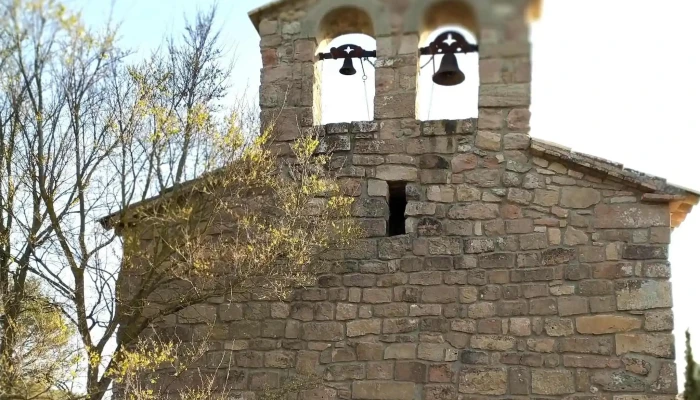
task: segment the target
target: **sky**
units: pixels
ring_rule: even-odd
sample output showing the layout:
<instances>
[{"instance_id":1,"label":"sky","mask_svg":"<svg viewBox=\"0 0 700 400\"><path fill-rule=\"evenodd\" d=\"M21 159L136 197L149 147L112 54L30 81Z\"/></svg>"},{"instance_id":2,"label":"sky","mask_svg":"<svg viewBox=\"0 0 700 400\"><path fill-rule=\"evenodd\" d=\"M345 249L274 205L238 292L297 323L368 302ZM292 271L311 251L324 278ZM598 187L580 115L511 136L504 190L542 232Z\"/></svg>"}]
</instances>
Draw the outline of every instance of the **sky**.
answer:
<instances>
[{"instance_id":1,"label":"sky","mask_svg":"<svg viewBox=\"0 0 700 400\"><path fill-rule=\"evenodd\" d=\"M697 165L700 128L700 53L697 42L700 37L700 0L545 0L542 18L532 28L533 57L532 110L531 136L558 143L575 150L623 163L628 167L666 178L672 183L700 191L700 170ZM680 385L683 378L684 330L690 328L695 335L693 345L700 350L700 319L696 308L700 298L697 287L700 278L698 254L695 247L700 236L700 208L699 206L673 234L670 250L674 302L676 349ZM184 15L209 6L213 0L115 0L112 18L121 22L122 43L136 51L135 56L143 55L160 44L164 36L182 28ZM258 90L260 71L259 38L247 15L248 11L265 4L267 0L219 0L219 21L222 25L222 39L236 56L234 90ZM348 104L358 105L352 111L358 120L367 119L367 103L360 74L333 83L351 89L340 97L324 100L324 104L339 104L343 113L348 113ZM89 23L100 24L109 17L112 4L109 0L69 0L80 9ZM441 118L447 103L439 103L454 91L433 96L432 118ZM373 75L368 67L368 93L371 101ZM323 72L337 77L337 66L329 67ZM420 81L430 80L431 71Z\"/></svg>"}]
</instances>

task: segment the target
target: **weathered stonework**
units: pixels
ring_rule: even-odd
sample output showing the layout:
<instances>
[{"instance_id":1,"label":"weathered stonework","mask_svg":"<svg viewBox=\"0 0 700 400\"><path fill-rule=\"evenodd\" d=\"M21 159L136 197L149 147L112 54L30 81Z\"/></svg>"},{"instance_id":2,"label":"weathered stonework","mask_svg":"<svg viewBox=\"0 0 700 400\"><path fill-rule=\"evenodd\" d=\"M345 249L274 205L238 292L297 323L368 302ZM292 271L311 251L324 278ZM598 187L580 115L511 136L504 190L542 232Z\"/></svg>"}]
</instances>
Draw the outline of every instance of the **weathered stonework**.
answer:
<instances>
[{"instance_id":1,"label":"weathered stonework","mask_svg":"<svg viewBox=\"0 0 700 400\"><path fill-rule=\"evenodd\" d=\"M352 212L366 232L355 250L332 255L339 262L335 270L319 278L317 287L299 292L288 301L249 300L241 303L217 302L182 311L171 323L186 340L195 338L198 326L187 317L204 314L215 320L221 332L211 343L212 355L230 357L237 398L252 399L263 386L277 386L290 375L315 373L323 377L325 387L299 395L299 399L431 400L501 398L635 399L670 400L676 395L670 269L667 262L670 233L697 200L696 195L615 164L529 138L530 56L525 15L532 4L525 0L472 0L473 17L463 25L478 23L481 77L479 119L419 122L415 120L415 85L397 84L407 79L415 82L418 40L422 32L415 15L440 2L417 0L291 0L277 2L250 15L259 30L264 65L260 98L263 120L276 118L280 156L288 156L289 142L308 129L319 129L323 137L322 151L333 151L345 192L357 199ZM343 6L357 7L372 19L378 47L376 121L334 124L313 128L317 91L314 52L332 29L320 25L325 13ZM390 181L407 182L406 235L386 237Z\"/></svg>"}]
</instances>

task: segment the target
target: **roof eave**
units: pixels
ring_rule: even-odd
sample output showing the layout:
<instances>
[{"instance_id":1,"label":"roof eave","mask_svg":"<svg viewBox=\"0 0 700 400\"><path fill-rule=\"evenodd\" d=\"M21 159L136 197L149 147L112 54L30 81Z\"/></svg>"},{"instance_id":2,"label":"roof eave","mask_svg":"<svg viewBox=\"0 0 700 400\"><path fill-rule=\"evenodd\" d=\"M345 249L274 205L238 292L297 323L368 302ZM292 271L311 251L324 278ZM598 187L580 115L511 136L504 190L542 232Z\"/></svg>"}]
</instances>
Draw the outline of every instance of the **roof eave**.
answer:
<instances>
[{"instance_id":1,"label":"roof eave","mask_svg":"<svg viewBox=\"0 0 700 400\"><path fill-rule=\"evenodd\" d=\"M547 158L553 158L568 164L572 164L584 169L589 170L645 192L642 197L642 202L653 203L669 203L671 215L671 227L676 228L684 221L687 215L700 200L700 192L668 183L665 179L630 169L619 163L582 153L575 152L565 146L533 138L531 142L531 149L534 154Z\"/></svg>"},{"instance_id":2,"label":"roof eave","mask_svg":"<svg viewBox=\"0 0 700 400\"><path fill-rule=\"evenodd\" d=\"M256 31L259 31L259 27L262 15L279 6L291 0L275 0L265 5L251 10L248 14L251 21L255 27ZM542 14L542 10L543 0L530 0L530 6L528 9L528 13L527 17L530 22L534 22L540 19Z\"/></svg>"},{"instance_id":3,"label":"roof eave","mask_svg":"<svg viewBox=\"0 0 700 400\"><path fill-rule=\"evenodd\" d=\"M254 9L249 12L248 15L256 30L259 32L259 27L263 14L281 5L290 0L275 0L263 6Z\"/></svg>"}]
</instances>

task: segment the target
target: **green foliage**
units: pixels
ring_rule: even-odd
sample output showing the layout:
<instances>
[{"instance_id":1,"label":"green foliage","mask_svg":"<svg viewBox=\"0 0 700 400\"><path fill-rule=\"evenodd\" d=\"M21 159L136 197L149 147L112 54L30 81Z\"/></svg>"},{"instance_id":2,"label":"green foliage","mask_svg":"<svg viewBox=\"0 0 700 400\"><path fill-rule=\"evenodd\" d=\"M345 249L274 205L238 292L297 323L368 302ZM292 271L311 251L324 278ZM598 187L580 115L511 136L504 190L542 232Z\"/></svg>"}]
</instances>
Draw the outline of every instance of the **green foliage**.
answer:
<instances>
[{"instance_id":1,"label":"green foliage","mask_svg":"<svg viewBox=\"0 0 700 400\"><path fill-rule=\"evenodd\" d=\"M294 156L279 160L274 141L274 125L260 129L257 110L240 100L225 109L221 102L228 96L230 67L224 63L215 25L216 8L198 13L188 22L181 38L171 39L144 61L130 65L115 39L118 35L109 27L91 30L81 16L56 0L12 0L0 2L0 371L1 387L19 399L63 396L76 381L77 354L84 354L80 376L84 399L99 400L108 395L115 382L127 390L125 398L152 399L162 396L157 387L142 384L158 381L152 373L165 365L174 375L189 373L187 364L202 354L169 336L159 336L159 324L190 306L207 303L210 299L250 295L284 298L295 288L314 283L315 276L329 265L323 255L346 245L359 233L348 217L352 199L344 196L328 166L330 157L318 154L319 139L310 133L290 145ZM201 387L193 387L183 398L209 398L215 380L202 371Z\"/></svg>"},{"instance_id":2,"label":"green foliage","mask_svg":"<svg viewBox=\"0 0 700 400\"><path fill-rule=\"evenodd\" d=\"M11 326L15 335L10 359L0 358L0 398L41 399L69 398L68 384L76 379L81 359L80 350L75 341L75 330L64 317L59 307L51 303L48 297L43 294L38 280L32 279L25 284L25 300L19 304L21 308L16 318L7 320L7 326ZM8 316L1 307L0 315Z\"/></svg>"},{"instance_id":3,"label":"green foliage","mask_svg":"<svg viewBox=\"0 0 700 400\"><path fill-rule=\"evenodd\" d=\"M685 358L686 362L685 381L685 385L683 395L684 400L700 400L700 370L697 363L694 360L692 352L690 331L686 329L685 337L686 335L686 351Z\"/></svg>"}]
</instances>

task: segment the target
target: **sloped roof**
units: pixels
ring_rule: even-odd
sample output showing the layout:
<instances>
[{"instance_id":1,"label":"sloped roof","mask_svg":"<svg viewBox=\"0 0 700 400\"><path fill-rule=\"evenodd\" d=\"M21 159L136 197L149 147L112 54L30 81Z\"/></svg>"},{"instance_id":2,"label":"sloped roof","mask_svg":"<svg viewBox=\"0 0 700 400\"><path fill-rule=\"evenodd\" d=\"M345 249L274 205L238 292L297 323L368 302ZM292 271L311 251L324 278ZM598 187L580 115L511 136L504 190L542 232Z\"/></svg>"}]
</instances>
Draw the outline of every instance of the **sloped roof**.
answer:
<instances>
[{"instance_id":1,"label":"sloped roof","mask_svg":"<svg viewBox=\"0 0 700 400\"><path fill-rule=\"evenodd\" d=\"M180 194L185 190L191 190L195 189L197 184L209 179L215 179L217 175L225 172L224 168L220 168L215 170L205 173L198 177L194 178L164 189L158 194L153 196L129 205L122 209L113 212L99 219L98 221L104 229L110 229L119 227L120 218L127 214L132 218L138 219L137 213L147 210L152 210L164 201Z\"/></svg>"},{"instance_id":2,"label":"sloped roof","mask_svg":"<svg viewBox=\"0 0 700 400\"><path fill-rule=\"evenodd\" d=\"M562 163L621 183L644 192L642 201L650 203L669 203L671 215L671 225L674 229L681 224L691 210L700 200L700 192L669 183L665 179L627 168L623 164L586 154L573 151L569 148L555 143L532 138L530 151L535 155ZM114 228L119 222L119 218L126 212L133 215L141 210L156 206L161 201L176 195L183 190L192 188L204 179L215 177L223 168L167 189L160 194L145 200L132 204L124 210L120 210L103 217L99 221L105 229Z\"/></svg>"},{"instance_id":3,"label":"sloped roof","mask_svg":"<svg viewBox=\"0 0 700 400\"><path fill-rule=\"evenodd\" d=\"M562 145L537 139L531 139L531 151L536 155L549 159L555 159L564 164L568 164L606 177L643 191L642 201L657 203L669 203L671 214L671 226L675 228L681 224L691 210L700 200L700 192L669 183L665 179L627 168L622 164L591 155L576 152Z\"/></svg>"}]
</instances>

